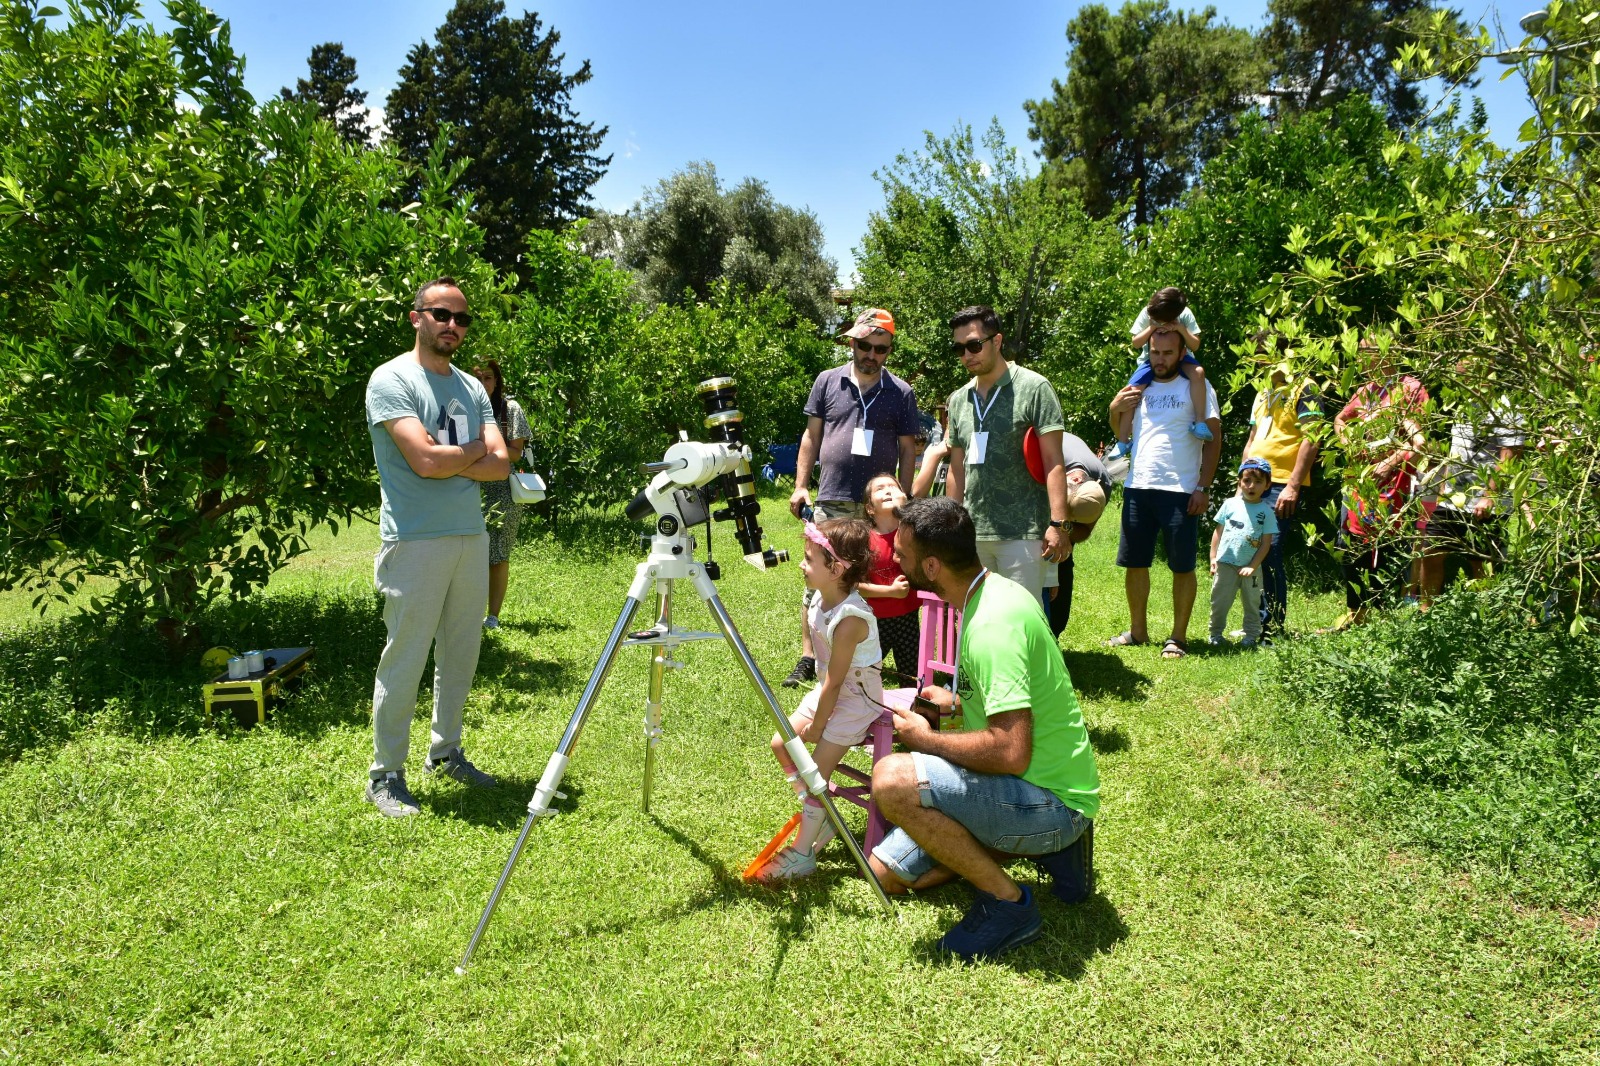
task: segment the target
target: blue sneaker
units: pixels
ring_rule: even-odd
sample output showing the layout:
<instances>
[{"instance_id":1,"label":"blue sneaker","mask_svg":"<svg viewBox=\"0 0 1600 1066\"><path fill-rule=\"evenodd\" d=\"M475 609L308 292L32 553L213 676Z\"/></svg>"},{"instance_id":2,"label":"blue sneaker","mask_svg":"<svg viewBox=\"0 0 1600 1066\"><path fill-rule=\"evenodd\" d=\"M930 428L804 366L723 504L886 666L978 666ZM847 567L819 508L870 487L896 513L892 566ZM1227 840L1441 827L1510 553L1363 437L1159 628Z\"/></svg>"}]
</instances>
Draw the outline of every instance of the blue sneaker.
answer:
<instances>
[{"instance_id":1,"label":"blue sneaker","mask_svg":"<svg viewBox=\"0 0 1600 1066\"><path fill-rule=\"evenodd\" d=\"M1191 435L1200 440L1205 441L1209 441L1213 439L1213 435L1208 425L1202 421L1195 421L1190 428Z\"/></svg>"},{"instance_id":2,"label":"blue sneaker","mask_svg":"<svg viewBox=\"0 0 1600 1066\"><path fill-rule=\"evenodd\" d=\"M1052 894L1064 903L1072 904L1081 903L1089 897L1093 890L1093 840L1094 828L1092 820L1082 834L1070 845L1058 851L1035 857L1033 861L1053 878Z\"/></svg>"},{"instance_id":3,"label":"blue sneaker","mask_svg":"<svg viewBox=\"0 0 1600 1066\"><path fill-rule=\"evenodd\" d=\"M979 891L975 903L962 920L941 938L938 944L940 950L956 955L965 962L996 959L1010 949L1031 941L1039 936L1042 928L1042 917L1027 885L1021 885L1021 899L1016 902L1003 901L988 893Z\"/></svg>"}]
</instances>

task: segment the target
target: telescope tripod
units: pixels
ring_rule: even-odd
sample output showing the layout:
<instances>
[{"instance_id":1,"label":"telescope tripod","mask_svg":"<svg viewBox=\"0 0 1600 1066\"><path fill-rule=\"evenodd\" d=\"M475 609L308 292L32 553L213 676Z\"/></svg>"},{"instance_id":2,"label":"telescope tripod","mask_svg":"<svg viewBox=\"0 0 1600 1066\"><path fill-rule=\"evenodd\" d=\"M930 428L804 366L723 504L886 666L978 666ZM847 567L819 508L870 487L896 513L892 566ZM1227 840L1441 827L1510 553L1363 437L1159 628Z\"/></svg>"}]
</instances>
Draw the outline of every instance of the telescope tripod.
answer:
<instances>
[{"instance_id":1,"label":"telescope tripod","mask_svg":"<svg viewBox=\"0 0 1600 1066\"><path fill-rule=\"evenodd\" d=\"M552 814L551 800L564 796L558 790L583 727L622 646L652 648L645 719L646 744L642 786L642 809L649 812L656 750L662 735L662 704L665 670L681 665L671 660L672 653L680 643L716 639L720 634L679 629L671 622L674 581L687 577L716 620L723 636L771 713L789 755L811 795L820 801L838 837L844 842L885 910L893 909L853 834L846 828L815 762L783 713L715 589L705 565L693 560L693 542L686 532L653 536L650 556L638 565L627 598L559 743L545 769L528 806L527 817L456 971L464 974L493 915L535 822ZM630 634L629 626L652 586L657 594L658 619L650 629Z\"/></svg>"}]
</instances>

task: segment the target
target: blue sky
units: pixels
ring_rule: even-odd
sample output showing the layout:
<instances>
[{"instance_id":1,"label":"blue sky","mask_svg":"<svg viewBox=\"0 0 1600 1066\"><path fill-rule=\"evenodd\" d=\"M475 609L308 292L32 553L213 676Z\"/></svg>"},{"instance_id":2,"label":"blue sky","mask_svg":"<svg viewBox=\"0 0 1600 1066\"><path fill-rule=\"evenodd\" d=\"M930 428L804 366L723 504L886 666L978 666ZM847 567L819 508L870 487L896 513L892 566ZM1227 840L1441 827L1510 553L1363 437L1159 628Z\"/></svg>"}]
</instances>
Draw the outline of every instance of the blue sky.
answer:
<instances>
[{"instance_id":1,"label":"blue sky","mask_svg":"<svg viewBox=\"0 0 1600 1066\"><path fill-rule=\"evenodd\" d=\"M573 94L578 115L610 130L603 151L614 155L609 173L593 190L597 206L623 211L648 187L694 160L710 160L728 185L750 175L765 181L779 201L812 209L823 225L828 251L846 280L868 216L883 200L873 172L923 143L924 130L944 135L963 122L981 127L998 116L1011 142L1031 153L1023 101L1048 95L1052 78L1065 77L1065 27L1082 2L906 0L808 3L638 2L632 0L557 0L533 6L547 27L558 29L569 70L590 59L594 79ZM358 85L380 109L410 46L433 36L452 0L276 0L211 0L211 7L232 23L234 47L247 57L246 81L260 99L303 76L312 45L339 40L358 62ZM1509 145L1531 111L1518 80L1498 81L1502 68L1493 67L1475 92L1484 98L1495 138ZM1501 17L1518 40L1515 22L1536 0L1458 0L1468 18L1494 27ZM1221 19L1253 28L1262 22L1267 0L1215 0ZM526 9L514 0L506 6L513 15ZM1176 0L1173 7L1205 6Z\"/></svg>"}]
</instances>

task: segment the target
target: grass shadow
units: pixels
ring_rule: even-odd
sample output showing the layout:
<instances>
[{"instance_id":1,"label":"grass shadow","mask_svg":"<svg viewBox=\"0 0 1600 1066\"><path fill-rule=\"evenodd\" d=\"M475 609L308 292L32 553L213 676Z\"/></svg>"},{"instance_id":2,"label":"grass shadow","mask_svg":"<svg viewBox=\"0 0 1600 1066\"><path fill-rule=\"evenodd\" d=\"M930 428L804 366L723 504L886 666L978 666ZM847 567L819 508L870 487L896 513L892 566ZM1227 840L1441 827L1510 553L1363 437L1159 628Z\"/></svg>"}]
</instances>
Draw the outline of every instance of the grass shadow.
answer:
<instances>
[{"instance_id":1,"label":"grass shadow","mask_svg":"<svg viewBox=\"0 0 1600 1066\"><path fill-rule=\"evenodd\" d=\"M1042 973L1061 980L1075 981L1082 977L1090 960L1109 951L1129 935L1129 930L1113 903L1103 894L1097 892L1081 904L1067 905L1055 900L1043 885L1034 885L1033 889L1043 916L1043 927L1040 937L1003 955L995 964L1026 973ZM935 964L963 965L960 960L940 950L936 936L921 939L912 948L913 956Z\"/></svg>"},{"instance_id":2,"label":"grass shadow","mask_svg":"<svg viewBox=\"0 0 1600 1066\"><path fill-rule=\"evenodd\" d=\"M491 828L520 827L527 817L529 804L538 783L538 777L508 776L501 775L494 788L472 788L445 781L414 790L420 806L434 816L456 818L473 824ZM561 784L562 797L551 803L552 814L571 814L578 807L584 792L582 785L567 777Z\"/></svg>"},{"instance_id":3,"label":"grass shadow","mask_svg":"<svg viewBox=\"0 0 1600 1066\"><path fill-rule=\"evenodd\" d=\"M1131 668L1115 653L1108 650L1063 650L1062 655L1074 687L1080 696L1092 699L1109 698L1132 702L1139 701L1145 697L1151 685L1150 677Z\"/></svg>"},{"instance_id":4,"label":"grass shadow","mask_svg":"<svg viewBox=\"0 0 1600 1066\"><path fill-rule=\"evenodd\" d=\"M499 624L502 629L514 630L530 637L534 637L549 633L569 631L572 627L570 623L551 619L535 619L530 621L508 620L501 618Z\"/></svg>"},{"instance_id":5,"label":"grass shadow","mask_svg":"<svg viewBox=\"0 0 1600 1066\"><path fill-rule=\"evenodd\" d=\"M1104 728L1090 725L1087 730L1093 750L1097 756L1111 755L1127 750L1132 746L1130 738L1120 725Z\"/></svg>"}]
</instances>

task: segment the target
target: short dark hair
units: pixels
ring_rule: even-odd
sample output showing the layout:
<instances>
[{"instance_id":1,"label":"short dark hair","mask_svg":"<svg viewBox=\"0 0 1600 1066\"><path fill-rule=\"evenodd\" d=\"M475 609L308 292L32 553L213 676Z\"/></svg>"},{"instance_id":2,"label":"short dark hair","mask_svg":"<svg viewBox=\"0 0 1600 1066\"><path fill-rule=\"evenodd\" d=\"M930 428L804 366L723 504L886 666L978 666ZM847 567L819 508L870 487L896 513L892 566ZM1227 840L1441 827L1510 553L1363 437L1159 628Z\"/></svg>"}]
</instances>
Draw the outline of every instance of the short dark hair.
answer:
<instances>
[{"instance_id":1,"label":"short dark hair","mask_svg":"<svg viewBox=\"0 0 1600 1066\"><path fill-rule=\"evenodd\" d=\"M459 290L460 286L455 278L448 276L440 276L423 283L416 292L414 299L414 310L421 310L425 305L425 293L435 287L451 287Z\"/></svg>"},{"instance_id":2,"label":"short dark hair","mask_svg":"<svg viewBox=\"0 0 1600 1066\"><path fill-rule=\"evenodd\" d=\"M985 333L991 336L1001 332L1001 324L997 314L991 307L984 305L973 305L961 309L949 321L948 326L952 331L974 321L979 322Z\"/></svg>"},{"instance_id":3,"label":"short dark hair","mask_svg":"<svg viewBox=\"0 0 1600 1066\"><path fill-rule=\"evenodd\" d=\"M936 558L952 569L966 570L978 565L975 528L970 515L965 507L947 497L922 497L908 500L897 509L897 516L902 526L909 529L921 552Z\"/></svg>"},{"instance_id":4,"label":"short dark hair","mask_svg":"<svg viewBox=\"0 0 1600 1066\"><path fill-rule=\"evenodd\" d=\"M1154 320L1169 322L1175 321L1188 306L1186 295L1182 289L1175 287L1165 287L1155 291L1149 301L1146 309L1148 317Z\"/></svg>"}]
</instances>

